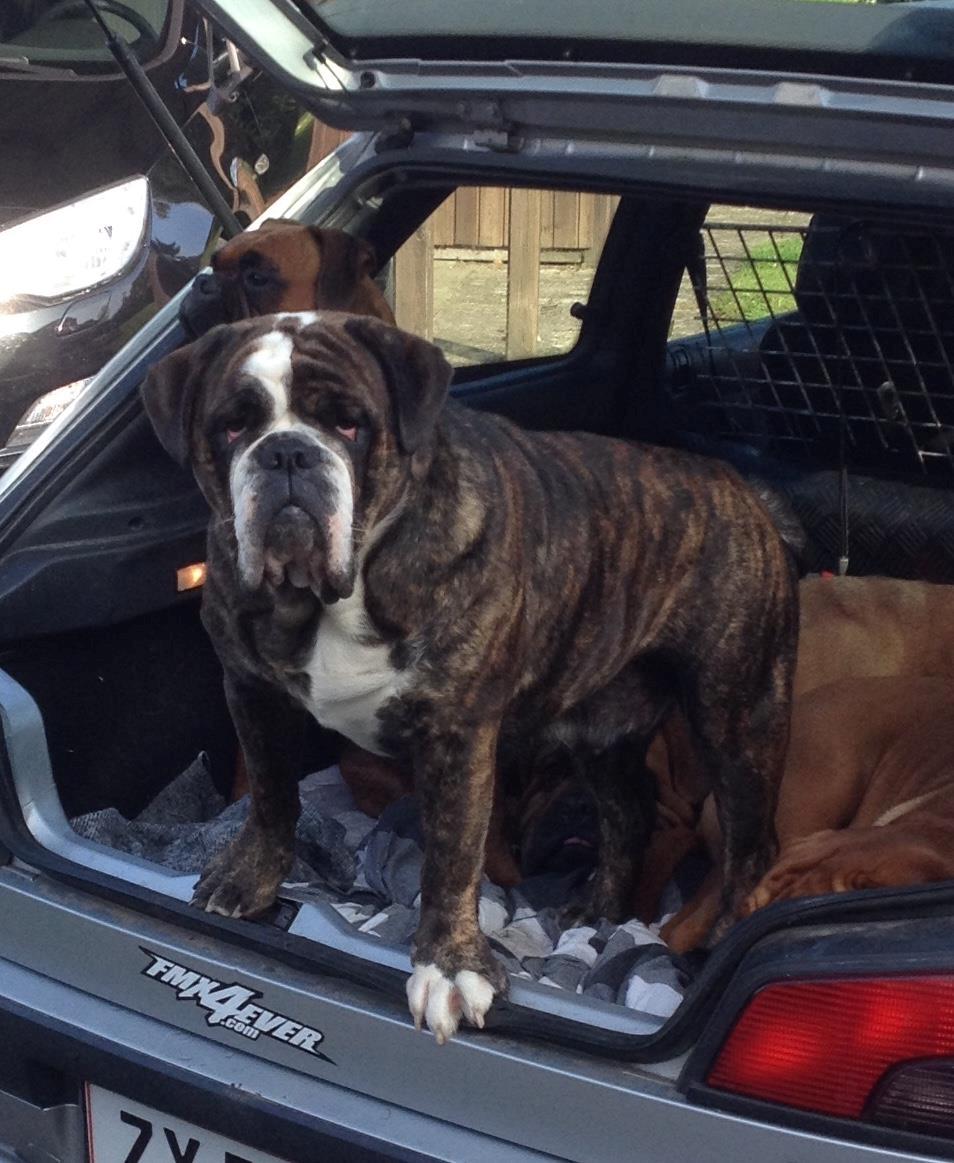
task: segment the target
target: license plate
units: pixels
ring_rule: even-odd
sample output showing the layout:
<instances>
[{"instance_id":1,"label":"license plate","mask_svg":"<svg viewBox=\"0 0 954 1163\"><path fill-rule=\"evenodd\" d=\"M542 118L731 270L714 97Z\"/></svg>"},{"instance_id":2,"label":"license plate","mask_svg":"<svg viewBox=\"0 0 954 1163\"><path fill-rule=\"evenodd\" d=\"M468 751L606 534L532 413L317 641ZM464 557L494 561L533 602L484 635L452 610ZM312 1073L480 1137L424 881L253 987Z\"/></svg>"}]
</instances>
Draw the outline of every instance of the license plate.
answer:
<instances>
[{"instance_id":1,"label":"license plate","mask_svg":"<svg viewBox=\"0 0 954 1163\"><path fill-rule=\"evenodd\" d=\"M94 1163L285 1163L276 1157L253 1149L198 1126L143 1105L91 1084L86 1085L87 1126L90 1160Z\"/></svg>"}]
</instances>

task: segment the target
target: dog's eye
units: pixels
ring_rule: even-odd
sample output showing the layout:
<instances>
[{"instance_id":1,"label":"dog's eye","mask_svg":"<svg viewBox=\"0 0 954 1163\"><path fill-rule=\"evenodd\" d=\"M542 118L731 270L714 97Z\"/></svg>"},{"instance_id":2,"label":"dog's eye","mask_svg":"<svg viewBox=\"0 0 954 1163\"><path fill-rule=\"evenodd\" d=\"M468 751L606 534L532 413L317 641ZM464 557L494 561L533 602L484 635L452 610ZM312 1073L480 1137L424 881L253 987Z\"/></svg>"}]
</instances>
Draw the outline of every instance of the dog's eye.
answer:
<instances>
[{"instance_id":1,"label":"dog's eye","mask_svg":"<svg viewBox=\"0 0 954 1163\"><path fill-rule=\"evenodd\" d=\"M262 289L268 286L271 281L270 277L265 273L253 268L243 271L242 278L246 287L252 290Z\"/></svg>"},{"instance_id":2,"label":"dog's eye","mask_svg":"<svg viewBox=\"0 0 954 1163\"><path fill-rule=\"evenodd\" d=\"M260 427L265 418L262 403L254 390L240 387L232 397L223 402L221 409L210 418L206 432L206 437L210 443L219 448L231 446L244 436Z\"/></svg>"},{"instance_id":3,"label":"dog's eye","mask_svg":"<svg viewBox=\"0 0 954 1163\"><path fill-rule=\"evenodd\" d=\"M231 445L248 432L256 423L258 418L255 409L251 407L243 407L229 413L218 422L214 430L220 438L224 437L226 444Z\"/></svg>"},{"instance_id":4,"label":"dog's eye","mask_svg":"<svg viewBox=\"0 0 954 1163\"><path fill-rule=\"evenodd\" d=\"M338 424L340 425L335 425L335 430L345 439L353 443L357 438L357 425L353 424L349 426L345 426Z\"/></svg>"}]
</instances>

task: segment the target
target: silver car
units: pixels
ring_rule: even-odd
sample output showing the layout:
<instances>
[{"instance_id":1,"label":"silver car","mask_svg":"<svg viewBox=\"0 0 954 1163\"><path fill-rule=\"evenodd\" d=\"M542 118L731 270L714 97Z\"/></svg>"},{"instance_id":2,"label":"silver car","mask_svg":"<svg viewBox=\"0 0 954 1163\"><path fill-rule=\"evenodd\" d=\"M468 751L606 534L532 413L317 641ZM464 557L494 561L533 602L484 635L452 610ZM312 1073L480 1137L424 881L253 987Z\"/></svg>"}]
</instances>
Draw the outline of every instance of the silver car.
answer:
<instances>
[{"instance_id":1,"label":"silver car","mask_svg":"<svg viewBox=\"0 0 954 1163\"><path fill-rule=\"evenodd\" d=\"M351 880L295 878L263 920L244 923L202 913L188 906L214 817L228 825L236 755L217 664L197 618L207 513L193 480L161 452L137 394L148 366L184 341L175 300L148 322L0 481L0 1145L0 1159L113 1163L256 1163L389 1158L415 1160L876 1161L954 1156L954 885L848 893L775 905L738 924L709 954L674 960L646 926L531 949L527 901L494 940L514 972L484 1031L465 1030L444 1047L413 1027L403 996L410 961L395 902L369 869L381 822L352 846ZM268 212L346 229L373 244L401 325L439 341L456 366L456 397L527 425L622 434L721 456L792 503L807 533L804 569L954 580L954 6L933 0L886 4L761 0L668 0L664 2L200 0L217 28L322 121L353 133ZM339 740L315 729L302 762L312 788L331 787ZM302 857L312 870L356 823L346 811ZM170 788L188 777L204 796L169 821ZM542 863L585 852L577 820Z\"/></svg>"}]
</instances>

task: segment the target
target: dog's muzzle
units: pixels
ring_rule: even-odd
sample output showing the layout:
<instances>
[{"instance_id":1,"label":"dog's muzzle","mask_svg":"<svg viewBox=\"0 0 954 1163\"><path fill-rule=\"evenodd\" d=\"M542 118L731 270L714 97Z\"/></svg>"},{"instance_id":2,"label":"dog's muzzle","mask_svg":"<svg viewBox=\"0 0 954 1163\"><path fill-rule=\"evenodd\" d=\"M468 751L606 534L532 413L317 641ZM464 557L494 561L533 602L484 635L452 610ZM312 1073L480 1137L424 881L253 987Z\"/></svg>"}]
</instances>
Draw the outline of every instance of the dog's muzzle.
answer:
<instances>
[{"instance_id":1,"label":"dog's muzzle","mask_svg":"<svg viewBox=\"0 0 954 1163\"><path fill-rule=\"evenodd\" d=\"M351 477L341 457L315 439L298 433L280 432L266 435L248 449L233 467L232 483L239 570L246 587L257 590L265 582L274 587L287 583L299 588L311 588L325 604L352 595L354 584L352 537L353 507Z\"/></svg>"},{"instance_id":2,"label":"dog's muzzle","mask_svg":"<svg viewBox=\"0 0 954 1163\"><path fill-rule=\"evenodd\" d=\"M198 274L180 306L179 318L188 334L193 338L199 338L214 326L249 316L247 304L242 304L237 293L227 294L222 282L214 273Z\"/></svg>"}]
</instances>

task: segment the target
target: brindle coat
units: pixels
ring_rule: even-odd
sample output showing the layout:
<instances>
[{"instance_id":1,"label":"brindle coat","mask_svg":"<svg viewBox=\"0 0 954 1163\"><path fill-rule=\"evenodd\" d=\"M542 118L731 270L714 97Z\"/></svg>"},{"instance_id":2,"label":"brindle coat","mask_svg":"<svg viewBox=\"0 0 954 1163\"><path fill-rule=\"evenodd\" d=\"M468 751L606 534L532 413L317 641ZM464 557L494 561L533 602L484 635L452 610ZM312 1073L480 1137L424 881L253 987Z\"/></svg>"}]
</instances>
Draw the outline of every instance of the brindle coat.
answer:
<instances>
[{"instance_id":1,"label":"brindle coat","mask_svg":"<svg viewBox=\"0 0 954 1163\"><path fill-rule=\"evenodd\" d=\"M600 800L600 860L585 912L618 920L628 905L641 857L640 783L647 744L668 707L681 703L696 733L724 830L725 909L730 914L763 874L775 852L772 820L787 736L797 620L794 566L764 506L728 465L691 454L582 433L537 433L445 400L451 370L434 346L372 320L322 313L313 319L266 319L219 329L153 368L144 390L147 409L166 448L191 463L213 509L203 616L225 666L228 700L248 761L254 806L245 832L208 868L196 892L197 903L235 916L267 908L290 865L297 806L293 741L308 688L306 665L332 601L346 599L355 580L363 589L368 638L384 644L405 685L377 712L376 747L412 765L422 805L426 841L421 920L412 955L415 966L437 967L452 987L473 970L502 991L507 981L477 923L477 898L497 757L509 766L557 743L585 757ZM355 575L332 586L314 565L312 589L267 581L250 593L239 577L228 470L234 455L262 432L263 416L251 406L240 438L227 445L221 434L234 419L235 400L253 389L238 371L244 357L266 331L292 336L290 410L348 457L354 496ZM335 443L335 434L354 424L357 438ZM481 1025L466 997L455 1006Z\"/></svg>"}]
</instances>

